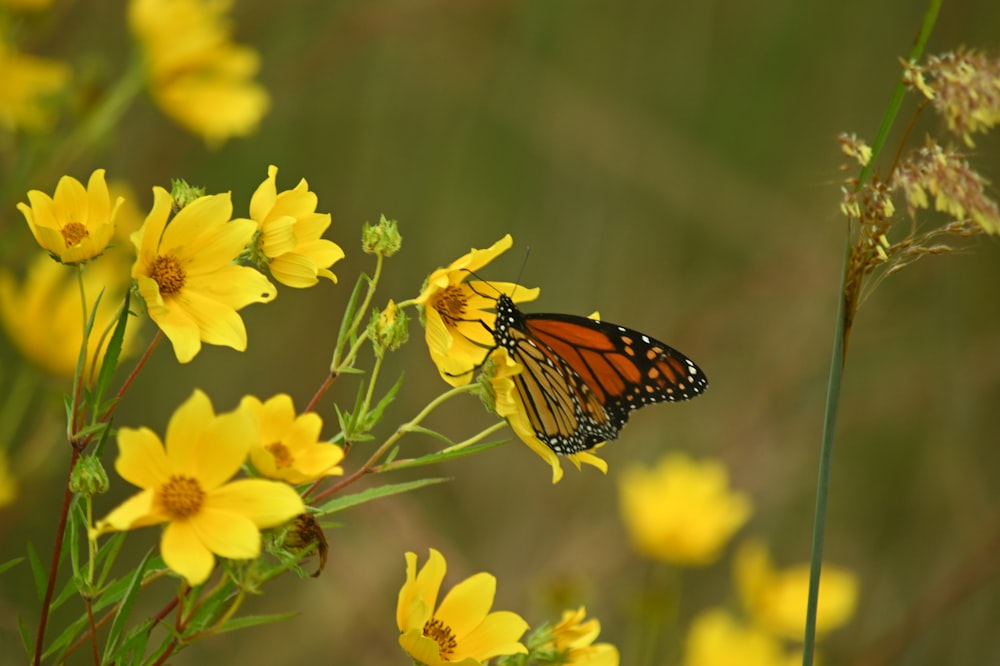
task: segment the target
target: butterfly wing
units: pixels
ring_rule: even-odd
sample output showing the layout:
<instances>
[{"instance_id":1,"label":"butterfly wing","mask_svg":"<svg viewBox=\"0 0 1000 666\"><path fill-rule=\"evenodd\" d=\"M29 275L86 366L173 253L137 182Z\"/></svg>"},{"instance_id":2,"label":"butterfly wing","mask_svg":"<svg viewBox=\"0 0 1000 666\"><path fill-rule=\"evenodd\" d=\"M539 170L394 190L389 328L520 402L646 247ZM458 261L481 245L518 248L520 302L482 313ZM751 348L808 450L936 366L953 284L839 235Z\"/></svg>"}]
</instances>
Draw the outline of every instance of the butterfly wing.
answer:
<instances>
[{"instance_id":1,"label":"butterfly wing","mask_svg":"<svg viewBox=\"0 0 1000 666\"><path fill-rule=\"evenodd\" d=\"M497 316L494 337L524 367L524 371L515 377L515 384L537 436L557 453L566 454L588 449L603 441L615 439L633 410L653 402L686 400L701 394L707 386L705 375L691 360L676 350L639 332L617 325L572 315L556 314L524 314L504 295L497 300Z\"/></svg>"},{"instance_id":2,"label":"butterfly wing","mask_svg":"<svg viewBox=\"0 0 1000 666\"><path fill-rule=\"evenodd\" d=\"M605 407L624 411L626 421L628 412L648 404L665 401L687 400L700 395L707 387L707 379L699 367L683 354L667 345L644 334L616 324L566 314L528 314L523 317L530 335L563 359L581 378Z\"/></svg>"},{"instance_id":3,"label":"butterfly wing","mask_svg":"<svg viewBox=\"0 0 1000 666\"><path fill-rule=\"evenodd\" d=\"M559 454L569 454L588 449L603 441L616 438L620 429L618 417L607 410L598 397L568 363L550 348L534 340L522 330L512 329L510 336L512 345L507 348L524 369L512 378L537 437Z\"/></svg>"}]
</instances>

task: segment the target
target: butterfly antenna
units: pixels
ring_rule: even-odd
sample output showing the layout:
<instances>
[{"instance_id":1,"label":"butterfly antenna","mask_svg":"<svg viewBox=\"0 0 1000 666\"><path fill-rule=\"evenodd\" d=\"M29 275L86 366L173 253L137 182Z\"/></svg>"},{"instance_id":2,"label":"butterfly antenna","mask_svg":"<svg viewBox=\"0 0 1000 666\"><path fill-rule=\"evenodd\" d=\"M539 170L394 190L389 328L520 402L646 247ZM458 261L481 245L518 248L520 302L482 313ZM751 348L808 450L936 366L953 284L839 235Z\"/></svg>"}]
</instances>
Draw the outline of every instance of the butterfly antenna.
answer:
<instances>
[{"instance_id":1,"label":"butterfly antenna","mask_svg":"<svg viewBox=\"0 0 1000 666\"><path fill-rule=\"evenodd\" d=\"M492 285L492 283L484 279L470 269L462 269L482 283L488 285L498 293L502 295L501 291ZM478 291L476 288L469 283L466 283L474 293L485 298L492 298Z\"/></svg>"},{"instance_id":2,"label":"butterfly antenna","mask_svg":"<svg viewBox=\"0 0 1000 666\"><path fill-rule=\"evenodd\" d=\"M525 255L518 273L517 278L515 281L515 286L510 295L512 299L517 288L520 284L521 279L526 268L529 256L530 256L531 246L527 246L525 251Z\"/></svg>"}]
</instances>

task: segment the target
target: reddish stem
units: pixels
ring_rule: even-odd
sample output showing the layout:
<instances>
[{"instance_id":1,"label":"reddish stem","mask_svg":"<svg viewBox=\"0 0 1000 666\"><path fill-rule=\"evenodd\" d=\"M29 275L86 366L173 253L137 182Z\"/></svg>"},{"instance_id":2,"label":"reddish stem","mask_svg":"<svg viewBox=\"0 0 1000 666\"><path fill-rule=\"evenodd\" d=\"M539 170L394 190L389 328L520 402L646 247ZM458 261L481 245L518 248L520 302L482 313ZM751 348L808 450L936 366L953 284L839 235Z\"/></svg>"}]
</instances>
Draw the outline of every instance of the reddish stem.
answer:
<instances>
[{"instance_id":1,"label":"reddish stem","mask_svg":"<svg viewBox=\"0 0 1000 666\"><path fill-rule=\"evenodd\" d=\"M158 329L156 334L144 353L138 361L118 392L115 399L106 411L100 418L100 422L107 422L120 402L123 396L135 379L148 360L163 336L162 330Z\"/></svg>"},{"instance_id":2,"label":"reddish stem","mask_svg":"<svg viewBox=\"0 0 1000 666\"><path fill-rule=\"evenodd\" d=\"M73 497L73 493L70 489L68 479L67 481L63 503L58 523L56 538L53 550L53 556L46 588L42 602L38 633L36 639L33 661L34 666L38 666L41 662L46 628L56 580L58 574L60 558L68 515ZM75 444L72 448L72 454L70 464L70 477L80 457L80 450Z\"/></svg>"},{"instance_id":3,"label":"reddish stem","mask_svg":"<svg viewBox=\"0 0 1000 666\"><path fill-rule=\"evenodd\" d=\"M91 631L91 639L94 662L95 666L100 666L101 663L97 639L97 629L93 612L92 601L88 596L85 601L86 608Z\"/></svg>"},{"instance_id":4,"label":"reddish stem","mask_svg":"<svg viewBox=\"0 0 1000 666\"><path fill-rule=\"evenodd\" d=\"M305 413L313 411L321 398L330 387L337 377L336 373L331 371L324 381L317 390L313 397L302 412Z\"/></svg>"}]
</instances>

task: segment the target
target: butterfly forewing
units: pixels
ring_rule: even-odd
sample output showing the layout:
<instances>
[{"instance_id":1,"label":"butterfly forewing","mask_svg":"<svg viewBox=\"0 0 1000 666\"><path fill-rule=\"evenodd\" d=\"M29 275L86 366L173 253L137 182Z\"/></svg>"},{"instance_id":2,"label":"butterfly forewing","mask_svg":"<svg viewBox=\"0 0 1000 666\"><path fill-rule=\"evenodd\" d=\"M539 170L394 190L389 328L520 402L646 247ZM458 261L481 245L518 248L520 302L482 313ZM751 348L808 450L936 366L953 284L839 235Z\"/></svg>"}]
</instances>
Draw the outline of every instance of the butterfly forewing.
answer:
<instances>
[{"instance_id":1,"label":"butterfly forewing","mask_svg":"<svg viewBox=\"0 0 1000 666\"><path fill-rule=\"evenodd\" d=\"M591 448L601 441L615 439L634 409L656 402L686 400L700 395L707 387L706 376L691 360L676 350L642 333L610 323L564 314L522 314L508 296L498 297L496 326L493 332L496 344L505 347L514 359L524 366L524 371L514 379L537 436L558 453L570 453Z\"/></svg>"}]
</instances>

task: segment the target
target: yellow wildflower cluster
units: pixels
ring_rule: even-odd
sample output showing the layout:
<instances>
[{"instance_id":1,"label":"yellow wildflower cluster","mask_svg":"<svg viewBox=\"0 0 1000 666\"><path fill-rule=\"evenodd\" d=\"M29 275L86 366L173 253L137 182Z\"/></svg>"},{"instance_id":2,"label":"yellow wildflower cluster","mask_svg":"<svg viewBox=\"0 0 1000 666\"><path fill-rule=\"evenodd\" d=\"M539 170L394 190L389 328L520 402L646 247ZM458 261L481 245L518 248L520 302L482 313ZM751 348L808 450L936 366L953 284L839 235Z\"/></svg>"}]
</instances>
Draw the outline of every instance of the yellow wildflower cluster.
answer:
<instances>
[{"instance_id":1,"label":"yellow wildflower cluster","mask_svg":"<svg viewBox=\"0 0 1000 666\"><path fill-rule=\"evenodd\" d=\"M236 411L216 415L209 398L199 390L174 412L163 441L149 428L122 428L118 434L119 455L114 465L120 477L142 489L96 523L92 539L104 533L166 523L161 540L161 551L165 564L192 585L202 584L212 572L216 555L231 559L252 559L260 556L261 544L260 529L284 524L305 510L301 496L285 482L254 478L231 480L250 457L261 476L303 482L343 472L337 465L344 455L339 447L317 441L321 421L318 416L307 414L296 418L289 396L278 395L264 403L247 396Z\"/></svg>"},{"instance_id":2,"label":"yellow wildflower cluster","mask_svg":"<svg viewBox=\"0 0 1000 666\"><path fill-rule=\"evenodd\" d=\"M228 0L131 0L128 12L129 23L145 53L151 94L163 111L186 129L202 137L211 144L218 144L233 136L246 136L254 131L269 106L269 96L264 88L252 80L259 67L259 56L253 49L230 42L231 27L226 15L232 3Z\"/></svg>"},{"instance_id":3,"label":"yellow wildflower cluster","mask_svg":"<svg viewBox=\"0 0 1000 666\"><path fill-rule=\"evenodd\" d=\"M178 201L163 188L153 188L154 205L139 228L130 234L136 257L130 273L149 315L171 342L179 362L186 363L195 357L205 342L245 351L248 336L238 311L250 304L272 301L277 290L257 269L237 264L244 255L256 256L280 282L297 288L315 285L320 277L337 280L328 268L345 254L337 244L320 237L330 225L330 215L315 213L316 198L303 179L294 190L278 192L275 183L277 168L272 166L250 202L252 219L234 219L230 194L195 195L178 211ZM103 289L101 305L94 321L94 331L105 331L115 322L116 309L128 285L128 275L122 264L132 258L117 249L96 263L125 228L133 226L134 212L118 227L125 200L122 196L111 197L103 169L96 169L85 187L70 175L61 178L52 197L36 189L28 192L28 203L17 204L39 245L62 264L88 264L80 277L88 312ZM0 318L23 353L36 364L57 375L72 376L83 334L79 290L55 264L35 261L21 290L10 272L0 270ZM89 369L99 367L106 339L97 334L88 339ZM135 327L126 329L126 347L134 343ZM131 201L125 211L136 210Z\"/></svg>"}]
</instances>

